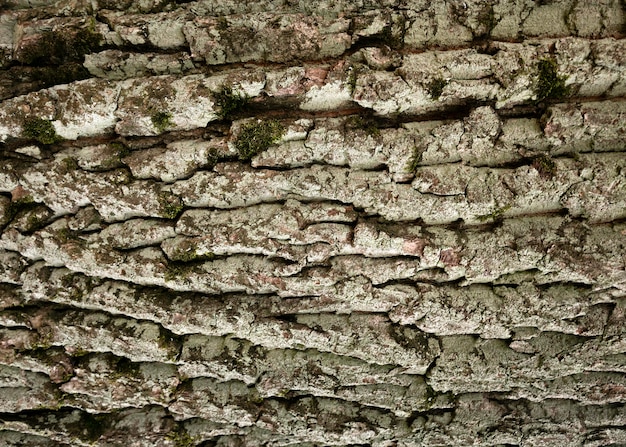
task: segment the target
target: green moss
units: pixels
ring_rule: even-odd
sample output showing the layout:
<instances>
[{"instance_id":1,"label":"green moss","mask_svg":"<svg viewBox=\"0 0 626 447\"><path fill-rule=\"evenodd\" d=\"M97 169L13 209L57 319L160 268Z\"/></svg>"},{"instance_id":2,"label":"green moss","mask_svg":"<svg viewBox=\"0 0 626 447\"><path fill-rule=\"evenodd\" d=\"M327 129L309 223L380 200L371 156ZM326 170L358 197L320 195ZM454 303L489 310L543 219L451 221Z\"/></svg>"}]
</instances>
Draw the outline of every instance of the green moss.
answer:
<instances>
[{"instance_id":1,"label":"green moss","mask_svg":"<svg viewBox=\"0 0 626 447\"><path fill-rule=\"evenodd\" d=\"M410 159L406 168L406 171L411 173L415 173L417 170L422 159L422 155L423 151L422 149L416 146L413 150L413 153Z\"/></svg>"},{"instance_id":2,"label":"green moss","mask_svg":"<svg viewBox=\"0 0 626 447\"><path fill-rule=\"evenodd\" d=\"M81 63L75 62L71 62L58 66L53 66L33 67L32 76L31 74L33 80L38 82L42 88L62 84L67 84L74 81L86 79L90 77L90 73Z\"/></svg>"},{"instance_id":3,"label":"green moss","mask_svg":"<svg viewBox=\"0 0 626 447\"><path fill-rule=\"evenodd\" d=\"M78 163L76 159L72 157L64 157L62 161L63 171L68 172L76 171L79 167Z\"/></svg>"},{"instance_id":4,"label":"green moss","mask_svg":"<svg viewBox=\"0 0 626 447\"><path fill-rule=\"evenodd\" d=\"M92 52L99 47L100 43L103 39L101 35L95 31L95 21L93 18L90 22L88 27L80 30L72 40L70 40L68 45L70 50L70 55L76 59L81 59L84 55Z\"/></svg>"},{"instance_id":5,"label":"green moss","mask_svg":"<svg viewBox=\"0 0 626 447\"><path fill-rule=\"evenodd\" d=\"M176 254L175 262L189 263L206 261L214 259L214 255L211 253L198 254L196 250L192 248L192 250L181 252Z\"/></svg>"},{"instance_id":6,"label":"green moss","mask_svg":"<svg viewBox=\"0 0 626 447\"><path fill-rule=\"evenodd\" d=\"M532 167L536 169L542 178L552 178L556 174L557 168L555 163L548 155L544 154L540 154L534 158L532 163Z\"/></svg>"},{"instance_id":7,"label":"green moss","mask_svg":"<svg viewBox=\"0 0 626 447\"><path fill-rule=\"evenodd\" d=\"M183 265L176 263L171 263L167 265L167 269L164 275L165 282L173 281L179 279L184 279L188 277L191 272L189 268L185 268L183 263Z\"/></svg>"},{"instance_id":8,"label":"green moss","mask_svg":"<svg viewBox=\"0 0 626 447\"><path fill-rule=\"evenodd\" d=\"M75 237L75 236L69 228L65 227L55 231L56 239L63 244L68 242Z\"/></svg>"},{"instance_id":9,"label":"green moss","mask_svg":"<svg viewBox=\"0 0 626 447\"><path fill-rule=\"evenodd\" d=\"M31 345L30 349L37 349L46 350L50 349L53 345L54 341L54 334L50 328L44 328L44 330L38 330L38 339Z\"/></svg>"},{"instance_id":10,"label":"green moss","mask_svg":"<svg viewBox=\"0 0 626 447\"><path fill-rule=\"evenodd\" d=\"M101 163L101 167L105 169L111 169L119 167L123 165L122 159L130 154L129 150L123 143L119 142L114 142L109 145L112 150L113 154Z\"/></svg>"},{"instance_id":11,"label":"green moss","mask_svg":"<svg viewBox=\"0 0 626 447\"><path fill-rule=\"evenodd\" d=\"M86 27L76 31L65 29L44 32L41 37L29 46L24 49L18 57L20 62L30 65L60 65L72 62L83 62L84 55L90 53L99 48L100 44L103 39L101 35L95 31L95 22L93 19Z\"/></svg>"},{"instance_id":12,"label":"green moss","mask_svg":"<svg viewBox=\"0 0 626 447\"><path fill-rule=\"evenodd\" d=\"M211 148L208 152L206 160L206 167L209 169L213 168L219 161L221 157L221 156L220 152L215 148Z\"/></svg>"},{"instance_id":13,"label":"green moss","mask_svg":"<svg viewBox=\"0 0 626 447\"><path fill-rule=\"evenodd\" d=\"M184 207L183 203L181 198L171 193L163 191L159 194L158 199L159 203L161 207L161 213L162 217L169 219L173 219L177 218L182 211Z\"/></svg>"},{"instance_id":14,"label":"green moss","mask_svg":"<svg viewBox=\"0 0 626 447\"><path fill-rule=\"evenodd\" d=\"M29 195L15 201L11 201L6 212L6 221L9 222L15 218L19 213L24 212L34 207L35 205L33 197Z\"/></svg>"},{"instance_id":15,"label":"green moss","mask_svg":"<svg viewBox=\"0 0 626 447\"><path fill-rule=\"evenodd\" d=\"M427 90L429 94L433 100L438 100L442 94L443 90L448 83L449 82L441 78L434 78L427 86Z\"/></svg>"},{"instance_id":16,"label":"green moss","mask_svg":"<svg viewBox=\"0 0 626 447\"><path fill-rule=\"evenodd\" d=\"M26 228L24 228L24 232L31 232L44 226L47 221L47 216L38 217L37 210L38 204L34 202L32 196L27 196L18 200L10 202L5 214L0 219L0 226L8 223L17 218L20 219L26 217Z\"/></svg>"},{"instance_id":17,"label":"green moss","mask_svg":"<svg viewBox=\"0 0 626 447\"><path fill-rule=\"evenodd\" d=\"M281 123L276 120L269 120L254 123L250 123L243 125L235 144L240 160L247 161L256 155L266 150L280 139L284 132L284 128Z\"/></svg>"},{"instance_id":18,"label":"green moss","mask_svg":"<svg viewBox=\"0 0 626 447\"><path fill-rule=\"evenodd\" d=\"M58 136L51 120L48 120L35 117L37 118L32 118L26 119L23 125L23 135L27 138L33 139L43 144L48 145L57 143L63 140Z\"/></svg>"},{"instance_id":19,"label":"green moss","mask_svg":"<svg viewBox=\"0 0 626 447\"><path fill-rule=\"evenodd\" d=\"M14 227L19 231L26 234L30 234L42 228L48 224L53 213L46 206L32 202L26 205L20 207L20 208L13 216L7 215L7 217L15 218L18 217Z\"/></svg>"},{"instance_id":20,"label":"green moss","mask_svg":"<svg viewBox=\"0 0 626 447\"><path fill-rule=\"evenodd\" d=\"M352 128L359 129L365 131L369 135L375 137L380 136L380 130L375 122L364 119L360 116L356 115L350 117L346 122L347 128Z\"/></svg>"},{"instance_id":21,"label":"green moss","mask_svg":"<svg viewBox=\"0 0 626 447\"><path fill-rule=\"evenodd\" d=\"M168 253L168 257L170 261L168 268L170 272L178 276L197 264L201 264L207 261L214 259L214 254L209 252L202 253L198 253L196 242L192 239L181 240L180 242L173 251Z\"/></svg>"},{"instance_id":22,"label":"green moss","mask_svg":"<svg viewBox=\"0 0 626 447\"><path fill-rule=\"evenodd\" d=\"M347 84L349 89L350 94L353 95L356 89L358 77L364 70L363 66L359 65L356 65L349 67L348 72Z\"/></svg>"},{"instance_id":23,"label":"green moss","mask_svg":"<svg viewBox=\"0 0 626 447\"><path fill-rule=\"evenodd\" d=\"M401 49L404 44L404 37L405 25L404 21L397 23L391 23L384 28L380 34L380 38L382 42L388 46L393 49Z\"/></svg>"},{"instance_id":24,"label":"green moss","mask_svg":"<svg viewBox=\"0 0 626 447\"><path fill-rule=\"evenodd\" d=\"M230 119L243 110L249 101L249 97L245 94L235 93L230 86L223 86L219 91L213 94L214 103L219 107L218 117L221 119Z\"/></svg>"},{"instance_id":25,"label":"green moss","mask_svg":"<svg viewBox=\"0 0 626 447\"><path fill-rule=\"evenodd\" d=\"M196 445L196 440L185 430L182 428L176 432L172 432L167 435L167 438L174 442L175 447L192 447Z\"/></svg>"},{"instance_id":26,"label":"green moss","mask_svg":"<svg viewBox=\"0 0 626 447\"><path fill-rule=\"evenodd\" d=\"M68 273L61 277L60 282L64 289L65 288L70 288L76 281L77 275L79 274L73 273Z\"/></svg>"},{"instance_id":27,"label":"green moss","mask_svg":"<svg viewBox=\"0 0 626 447\"><path fill-rule=\"evenodd\" d=\"M80 232L72 230L68 227L64 227L54 231L57 240L62 244L74 243L78 243L78 245L85 245L85 241L80 238Z\"/></svg>"},{"instance_id":28,"label":"green moss","mask_svg":"<svg viewBox=\"0 0 626 447\"><path fill-rule=\"evenodd\" d=\"M538 102L547 99L559 99L569 95L570 89L565 84L567 77L559 75L557 69L557 64L555 60L550 58L546 58L539 61L537 69L537 79L535 87L535 91Z\"/></svg>"},{"instance_id":29,"label":"green moss","mask_svg":"<svg viewBox=\"0 0 626 447\"><path fill-rule=\"evenodd\" d=\"M74 349L71 356L74 358L78 359L79 358L88 356L90 353L90 351L80 347L78 347Z\"/></svg>"},{"instance_id":30,"label":"green moss","mask_svg":"<svg viewBox=\"0 0 626 447\"><path fill-rule=\"evenodd\" d=\"M508 204L502 207L498 207L491 213L483 215L477 216L477 219L481 222L485 222L489 220L493 220L494 222L498 222L502 220L504 213L510 209L512 205Z\"/></svg>"},{"instance_id":31,"label":"green moss","mask_svg":"<svg viewBox=\"0 0 626 447\"><path fill-rule=\"evenodd\" d=\"M161 111L153 114L151 118L152 123L159 133L163 133L166 130L172 126L171 117L173 116L168 112Z\"/></svg>"},{"instance_id":32,"label":"green moss","mask_svg":"<svg viewBox=\"0 0 626 447\"><path fill-rule=\"evenodd\" d=\"M433 389L430 385L426 383L426 388L423 401L422 400L422 405L425 410L430 410L437 401L438 397L443 396L451 396L452 393L439 393ZM447 400L451 400L450 398Z\"/></svg>"},{"instance_id":33,"label":"green moss","mask_svg":"<svg viewBox=\"0 0 626 447\"><path fill-rule=\"evenodd\" d=\"M111 142L110 147L116 151L116 156L120 158L120 159L125 157L129 155L131 153L130 152L127 146L120 142Z\"/></svg>"},{"instance_id":34,"label":"green moss","mask_svg":"<svg viewBox=\"0 0 626 447\"><path fill-rule=\"evenodd\" d=\"M163 209L163 216L167 219L176 219L183 209L183 205L181 204L177 204L167 203Z\"/></svg>"},{"instance_id":35,"label":"green moss","mask_svg":"<svg viewBox=\"0 0 626 447\"><path fill-rule=\"evenodd\" d=\"M182 248L171 255L171 260L168 264L164 277L166 281L170 281L178 279L186 279L195 271L197 266L215 258L214 254L209 252L201 254L198 253L195 248L192 247L188 249Z\"/></svg>"},{"instance_id":36,"label":"green moss","mask_svg":"<svg viewBox=\"0 0 626 447\"><path fill-rule=\"evenodd\" d=\"M27 232L31 233L39 229L43 228L46 224L48 220L47 218L43 218L39 216L35 213L32 213L28 215L26 224L27 228Z\"/></svg>"},{"instance_id":37,"label":"green moss","mask_svg":"<svg viewBox=\"0 0 626 447\"><path fill-rule=\"evenodd\" d=\"M355 69L354 69L350 71L347 82L350 94L353 95L355 91L357 83L358 75Z\"/></svg>"}]
</instances>

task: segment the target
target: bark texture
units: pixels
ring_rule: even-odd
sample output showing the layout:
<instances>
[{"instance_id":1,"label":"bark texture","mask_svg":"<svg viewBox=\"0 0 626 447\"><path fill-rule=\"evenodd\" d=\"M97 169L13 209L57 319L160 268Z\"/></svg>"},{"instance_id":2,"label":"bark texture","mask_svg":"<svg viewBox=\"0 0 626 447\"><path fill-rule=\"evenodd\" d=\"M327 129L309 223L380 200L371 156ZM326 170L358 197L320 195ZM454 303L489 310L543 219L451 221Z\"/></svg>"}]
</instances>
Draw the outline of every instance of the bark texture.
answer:
<instances>
[{"instance_id":1,"label":"bark texture","mask_svg":"<svg viewBox=\"0 0 626 447\"><path fill-rule=\"evenodd\" d=\"M199 0L6 0L0 2L0 440L3 446L416 446L626 446L626 52L624 3L617 0L449 0L436 2L416 0Z\"/></svg>"}]
</instances>

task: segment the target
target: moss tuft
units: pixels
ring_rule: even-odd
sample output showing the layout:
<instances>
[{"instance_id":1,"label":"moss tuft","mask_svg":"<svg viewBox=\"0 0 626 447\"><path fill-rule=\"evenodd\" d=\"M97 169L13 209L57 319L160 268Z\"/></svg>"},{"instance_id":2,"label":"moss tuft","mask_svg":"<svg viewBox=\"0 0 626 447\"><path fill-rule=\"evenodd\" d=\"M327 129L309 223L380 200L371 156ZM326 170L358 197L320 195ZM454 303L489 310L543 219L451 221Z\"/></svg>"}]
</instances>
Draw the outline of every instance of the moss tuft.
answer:
<instances>
[{"instance_id":1,"label":"moss tuft","mask_svg":"<svg viewBox=\"0 0 626 447\"><path fill-rule=\"evenodd\" d=\"M169 255L170 260L167 265L167 269L165 273L165 280L170 281L178 279L186 279L195 271L196 267L214 259L215 255L210 252L199 254L191 244L186 248L181 247L176 252Z\"/></svg>"},{"instance_id":2,"label":"moss tuft","mask_svg":"<svg viewBox=\"0 0 626 447\"><path fill-rule=\"evenodd\" d=\"M191 270L189 268L185 268L184 264L176 263L171 263L167 265L167 270L165 271L164 278L166 282L174 281L178 279L185 279L191 274Z\"/></svg>"},{"instance_id":3,"label":"moss tuft","mask_svg":"<svg viewBox=\"0 0 626 447\"><path fill-rule=\"evenodd\" d=\"M151 118L152 123L158 132L162 133L170 127L172 126L171 118L172 118L171 113L167 112L160 111L152 115Z\"/></svg>"},{"instance_id":4,"label":"moss tuft","mask_svg":"<svg viewBox=\"0 0 626 447\"><path fill-rule=\"evenodd\" d=\"M73 230L67 227L64 227L54 231L55 236L57 241L61 244L76 244L79 246L85 245L85 241L80 238L80 231Z\"/></svg>"},{"instance_id":5,"label":"moss tuft","mask_svg":"<svg viewBox=\"0 0 626 447\"><path fill-rule=\"evenodd\" d=\"M92 22L88 28L81 29L72 40L68 41L70 56L79 60L86 54L90 53L99 47L102 37L99 33L95 32L95 22Z\"/></svg>"},{"instance_id":6,"label":"moss tuft","mask_svg":"<svg viewBox=\"0 0 626 447\"><path fill-rule=\"evenodd\" d=\"M71 157L65 157L62 161L62 170L67 173L70 172L75 171L80 168L79 167L78 162L75 158Z\"/></svg>"},{"instance_id":7,"label":"moss tuft","mask_svg":"<svg viewBox=\"0 0 626 447\"><path fill-rule=\"evenodd\" d=\"M192 447L196 445L196 442L194 438L188 434L189 433L182 428L176 432L172 432L166 436L167 438L174 442L174 447Z\"/></svg>"},{"instance_id":8,"label":"moss tuft","mask_svg":"<svg viewBox=\"0 0 626 447\"><path fill-rule=\"evenodd\" d=\"M411 173L415 173L417 170L422 159L422 154L423 150L419 147L415 146L413 150L413 153L410 159L406 168L406 171Z\"/></svg>"},{"instance_id":9,"label":"moss tuft","mask_svg":"<svg viewBox=\"0 0 626 447\"><path fill-rule=\"evenodd\" d=\"M280 139L284 132L284 128L281 123L276 120L271 120L252 123L248 123L242 126L240 134L234 144L238 152L239 159L246 162L256 155L266 150Z\"/></svg>"},{"instance_id":10,"label":"moss tuft","mask_svg":"<svg viewBox=\"0 0 626 447\"><path fill-rule=\"evenodd\" d=\"M433 100L438 100L442 94L443 90L448 83L449 82L441 78L434 78L427 86L427 90L429 94Z\"/></svg>"},{"instance_id":11,"label":"moss tuft","mask_svg":"<svg viewBox=\"0 0 626 447\"><path fill-rule=\"evenodd\" d=\"M537 102L547 99L559 99L565 97L570 93L570 89L565 84L567 77L558 74L556 61L554 59L546 58L539 61L537 71L537 81L535 87L535 91L537 98Z\"/></svg>"},{"instance_id":12,"label":"moss tuft","mask_svg":"<svg viewBox=\"0 0 626 447\"><path fill-rule=\"evenodd\" d=\"M116 151L116 156L121 159L129 155L130 151L126 145L121 142L117 141L110 143L110 147Z\"/></svg>"},{"instance_id":13,"label":"moss tuft","mask_svg":"<svg viewBox=\"0 0 626 447\"><path fill-rule=\"evenodd\" d=\"M494 222L498 222L502 221L504 213L511 208L511 204L504 205L506 206L496 208L493 212L488 214L477 216L477 219L481 222L485 222L489 220L493 220Z\"/></svg>"},{"instance_id":14,"label":"moss tuft","mask_svg":"<svg viewBox=\"0 0 626 447\"><path fill-rule=\"evenodd\" d=\"M58 136L51 120L48 120L40 118L28 118L23 125L23 135L28 138L33 139L43 144L48 145L57 143L63 140Z\"/></svg>"},{"instance_id":15,"label":"moss tuft","mask_svg":"<svg viewBox=\"0 0 626 447\"><path fill-rule=\"evenodd\" d=\"M215 103L219 108L218 117L221 119L231 119L245 108L249 101L248 95L234 92L230 86L224 86L217 92L213 93L213 98Z\"/></svg>"},{"instance_id":16,"label":"moss tuft","mask_svg":"<svg viewBox=\"0 0 626 447\"><path fill-rule=\"evenodd\" d=\"M33 213L29 214L26 223L26 232L31 233L42 228L47 224L48 220L47 216L44 217L40 216L33 212Z\"/></svg>"},{"instance_id":17,"label":"moss tuft","mask_svg":"<svg viewBox=\"0 0 626 447\"><path fill-rule=\"evenodd\" d=\"M183 203L181 198L171 193L165 192L161 192L158 197L158 199L161 209L161 213L162 217L169 219L173 219L177 218L182 211L184 207Z\"/></svg>"},{"instance_id":18,"label":"moss tuft","mask_svg":"<svg viewBox=\"0 0 626 447\"><path fill-rule=\"evenodd\" d=\"M101 168L106 170L113 169L119 167L123 165L122 159L130 154L129 150L123 143L115 141L109 144L112 153L110 157L102 161Z\"/></svg>"}]
</instances>

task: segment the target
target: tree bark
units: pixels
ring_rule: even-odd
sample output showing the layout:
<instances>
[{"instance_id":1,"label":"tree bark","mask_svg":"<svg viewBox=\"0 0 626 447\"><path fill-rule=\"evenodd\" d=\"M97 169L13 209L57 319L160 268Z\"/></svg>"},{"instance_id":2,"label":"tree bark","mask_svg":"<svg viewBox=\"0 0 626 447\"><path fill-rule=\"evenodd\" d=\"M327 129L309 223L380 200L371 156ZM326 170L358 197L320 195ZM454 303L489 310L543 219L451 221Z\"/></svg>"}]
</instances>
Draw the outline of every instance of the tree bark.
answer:
<instances>
[{"instance_id":1,"label":"tree bark","mask_svg":"<svg viewBox=\"0 0 626 447\"><path fill-rule=\"evenodd\" d=\"M623 1L602 1L330 1L6 0L0 6L0 444L10 446L482 446L617 446L626 444L626 100L626 45Z\"/></svg>"}]
</instances>

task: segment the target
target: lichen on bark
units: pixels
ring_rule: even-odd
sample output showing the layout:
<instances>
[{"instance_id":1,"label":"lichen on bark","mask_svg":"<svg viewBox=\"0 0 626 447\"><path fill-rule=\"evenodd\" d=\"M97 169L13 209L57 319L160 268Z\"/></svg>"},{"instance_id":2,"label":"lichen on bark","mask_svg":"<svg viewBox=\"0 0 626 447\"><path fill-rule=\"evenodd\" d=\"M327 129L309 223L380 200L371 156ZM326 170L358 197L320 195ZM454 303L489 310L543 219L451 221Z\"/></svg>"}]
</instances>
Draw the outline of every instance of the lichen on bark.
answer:
<instances>
[{"instance_id":1,"label":"lichen on bark","mask_svg":"<svg viewBox=\"0 0 626 447\"><path fill-rule=\"evenodd\" d=\"M620 2L412 2L339 0L331 2L133 1L18 1L4 2L0 16L0 383L0 445L9 447L73 445L153 447L330 445L413 446L470 445L597 446L626 444L625 337L626 102L624 16Z\"/></svg>"}]
</instances>

